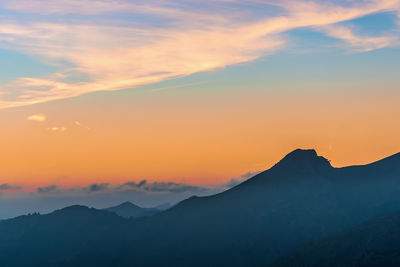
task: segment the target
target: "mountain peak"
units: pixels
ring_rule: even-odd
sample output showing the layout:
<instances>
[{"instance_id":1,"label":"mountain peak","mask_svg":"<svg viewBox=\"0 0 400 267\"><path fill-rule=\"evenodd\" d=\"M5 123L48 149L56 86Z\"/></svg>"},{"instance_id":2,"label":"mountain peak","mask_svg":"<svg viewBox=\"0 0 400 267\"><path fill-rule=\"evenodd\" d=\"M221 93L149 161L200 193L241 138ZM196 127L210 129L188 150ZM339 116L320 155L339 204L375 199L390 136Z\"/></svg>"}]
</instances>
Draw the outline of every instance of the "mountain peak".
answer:
<instances>
[{"instance_id":1,"label":"mountain peak","mask_svg":"<svg viewBox=\"0 0 400 267\"><path fill-rule=\"evenodd\" d=\"M142 210L143 208L132 203L133 202L127 201L116 206L110 207L105 209L108 210L138 210Z\"/></svg>"},{"instance_id":2,"label":"mountain peak","mask_svg":"<svg viewBox=\"0 0 400 267\"><path fill-rule=\"evenodd\" d=\"M285 156L286 159L286 157L305 158L305 157L312 158L317 158L318 156L316 150L312 149L296 149Z\"/></svg>"},{"instance_id":3,"label":"mountain peak","mask_svg":"<svg viewBox=\"0 0 400 267\"><path fill-rule=\"evenodd\" d=\"M299 168L314 167L312 168L319 167L331 167L330 162L322 156L318 156L317 152L313 149L296 149L290 153L285 156L282 160L278 162L277 166L282 166L288 168Z\"/></svg>"},{"instance_id":4,"label":"mountain peak","mask_svg":"<svg viewBox=\"0 0 400 267\"><path fill-rule=\"evenodd\" d=\"M82 205L70 205L72 206L68 206L64 208L63 208L55 211L82 211L89 210L90 208L86 206Z\"/></svg>"},{"instance_id":5,"label":"mountain peak","mask_svg":"<svg viewBox=\"0 0 400 267\"><path fill-rule=\"evenodd\" d=\"M117 206L124 207L138 207L138 206L129 201L125 201L127 202L124 202Z\"/></svg>"},{"instance_id":6,"label":"mountain peak","mask_svg":"<svg viewBox=\"0 0 400 267\"><path fill-rule=\"evenodd\" d=\"M143 208L132 203L133 202L126 201L117 206L110 207L105 209L104 210L115 213L116 214L123 217L128 218L133 218L149 216L154 214L160 212L160 210L149 208Z\"/></svg>"}]
</instances>

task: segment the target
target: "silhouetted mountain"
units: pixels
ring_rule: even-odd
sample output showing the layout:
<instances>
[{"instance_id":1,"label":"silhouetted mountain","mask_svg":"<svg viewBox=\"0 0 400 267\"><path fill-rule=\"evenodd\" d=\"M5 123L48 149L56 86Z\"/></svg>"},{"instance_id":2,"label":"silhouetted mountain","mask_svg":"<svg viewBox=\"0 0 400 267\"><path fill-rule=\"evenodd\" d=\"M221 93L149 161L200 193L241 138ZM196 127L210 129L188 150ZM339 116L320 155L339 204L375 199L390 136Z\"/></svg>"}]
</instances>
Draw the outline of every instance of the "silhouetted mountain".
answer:
<instances>
[{"instance_id":1,"label":"silhouetted mountain","mask_svg":"<svg viewBox=\"0 0 400 267\"><path fill-rule=\"evenodd\" d=\"M77 257L81 251L87 250L91 245L99 240L106 240L110 227L118 228L121 225L126 224L126 220L112 213L82 206L71 206L46 215L35 214L23 216L0 222L0 266L57 266L71 258Z\"/></svg>"},{"instance_id":2,"label":"silhouetted mountain","mask_svg":"<svg viewBox=\"0 0 400 267\"><path fill-rule=\"evenodd\" d=\"M296 266L322 267L325 266L400 266L400 211L386 215L378 216L359 225L324 238L313 241L299 247L281 258L271 265L275 267Z\"/></svg>"},{"instance_id":3,"label":"silhouetted mountain","mask_svg":"<svg viewBox=\"0 0 400 267\"><path fill-rule=\"evenodd\" d=\"M115 213L116 214L125 218L136 218L154 215L155 214L161 211L161 210L154 208L143 208L136 205L128 201L117 206L111 207L104 209L104 210Z\"/></svg>"},{"instance_id":4,"label":"silhouetted mountain","mask_svg":"<svg viewBox=\"0 0 400 267\"><path fill-rule=\"evenodd\" d=\"M161 211L166 210L172 207L173 206L169 203L163 203L165 204L158 205L152 208L156 209L161 210Z\"/></svg>"},{"instance_id":5,"label":"silhouetted mountain","mask_svg":"<svg viewBox=\"0 0 400 267\"><path fill-rule=\"evenodd\" d=\"M273 167L231 189L216 195L205 197L192 197L165 211L152 216L129 220L108 221L103 218L104 214L100 213L95 225L105 220L107 225L99 232L89 229L87 234L74 241L67 237L73 243L66 249L60 243L65 232L70 231L70 221L76 223L77 218L65 218L63 224L49 220L47 216L39 216L41 222L24 231L11 231L3 238L4 225L15 225L13 221L0 222L0 245L8 249L0 255L0 265L5 262L9 264L11 258L21 265L29 265L33 261L48 264L47 255L51 255L52 261L58 265L77 266L152 266L156 265L191 266L265 266L301 244L358 224L374 216L391 211L400 210L400 153L388 158L369 165L340 168L333 168L325 158L319 157L314 150L297 150L289 154ZM67 230L60 228L57 236L41 225L47 225L51 230L52 224L64 226ZM41 244L41 254L33 244L37 242ZM17 252L24 253L24 257L13 257ZM14 246L7 246L11 241Z\"/></svg>"}]
</instances>

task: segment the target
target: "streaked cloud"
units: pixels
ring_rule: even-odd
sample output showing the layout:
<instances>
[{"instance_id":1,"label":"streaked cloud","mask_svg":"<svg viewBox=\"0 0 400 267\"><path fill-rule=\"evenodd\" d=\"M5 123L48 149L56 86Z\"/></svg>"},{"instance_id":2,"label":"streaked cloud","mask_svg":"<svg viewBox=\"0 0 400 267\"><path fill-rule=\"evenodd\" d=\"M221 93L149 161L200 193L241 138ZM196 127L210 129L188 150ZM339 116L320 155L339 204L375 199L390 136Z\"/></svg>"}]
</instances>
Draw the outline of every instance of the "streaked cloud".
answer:
<instances>
[{"instance_id":1,"label":"streaked cloud","mask_svg":"<svg viewBox=\"0 0 400 267\"><path fill-rule=\"evenodd\" d=\"M56 185L47 185L49 186L39 187L37 188L37 192L42 194L58 192L59 191L59 187Z\"/></svg>"},{"instance_id":2,"label":"streaked cloud","mask_svg":"<svg viewBox=\"0 0 400 267\"><path fill-rule=\"evenodd\" d=\"M2 184L0 184L0 191L16 190L21 189L22 187L17 185L13 185L6 183Z\"/></svg>"},{"instance_id":3,"label":"streaked cloud","mask_svg":"<svg viewBox=\"0 0 400 267\"><path fill-rule=\"evenodd\" d=\"M90 15L106 13L113 12L123 11L127 9L131 9L134 5L121 1L114 1L80 0L56 0L52 1L40 0L22 0L18 1L0 1L6 9L17 11L30 13L49 14L77 14Z\"/></svg>"},{"instance_id":4,"label":"streaked cloud","mask_svg":"<svg viewBox=\"0 0 400 267\"><path fill-rule=\"evenodd\" d=\"M29 116L28 115L27 120L32 121L38 122L42 122L46 121L47 118L45 114L34 114Z\"/></svg>"},{"instance_id":5,"label":"streaked cloud","mask_svg":"<svg viewBox=\"0 0 400 267\"><path fill-rule=\"evenodd\" d=\"M128 182L121 185L117 186L117 189L124 190L140 190L148 192L168 192L172 193L189 192L200 192L209 190L209 189L205 187L201 187L187 184L176 183L172 182L157 182L149 183L145 180L143 180L138 183L134 182Z\"/></svg>"},{"instance_id":6,"label":"streaked cloud","mask_svg":"<svg viewBox=\"0 0 400 267\"><path fill-rule=\"evenodd\" d=\"M397 36L391 35L375 37L362 36L355 34L351 28L342 26L329 26L322 29L326 34L332 37L342 40L349 45L352 50L359 52L364 52L378 49L386 47L396 46L400 44L399 40Z\"/></svg>"},{"instance_id":7,"label":"streaked cloud","mask_svg":"<svg viewBox=\"0 0 400 267\"><path fill-rule=\"evenodd\" d=\"M336 24L371 14L392 11L397 13L400 9L400 0L377 0L353 1L340 4L335 1L266 1L258 0L240 1L241 7L237 6L238 1L156 1L151 3L144 1L102 1L98 0L68 1L19 0L7 1L0 1L3 9L32 14L56 14L66 20L53 19L46 17L28 22L9 16L7 20L0 23L0 48L11 49L35 56L56 67L57 71L46 77L21 77L9 83L0 85L0 108L20 106L77 96L93 92L120 90L163 81L169 79L221 68L235 64L253 61L291 45L283 34L295 28L309 28L346 42L350 47L350 51L359 52L399 45L398 36L363 36L356 34L351 28ZM125 14L144 16L136 21L127 21L118 15ZM69 14L79 14L83 16L78 19L68 20ZM100 19L94 15L107 13L111 16ZM279 10L273 12L269 11L274 8ZM249 8L241 8L247 4Z\"/></svg>"},{"instance_id":8,"label":"streaked cloud","mask_svg":"<svg viewBox=\"0 0 400 267\"><path fill-rule=\"evenodd\" d=\"M46 193L50 194L55 193L59 195L67 194L80 195L84 195L94 193L106 193L127 192L132 191L147 193L149 194L154 193L154 194L161 193L185 193L185 192L193 194L199 193L219 191L225 189L226 189L226 184L215 186L210 187L202 186L198 186L187 184L171 182L152 182L150 183L145 180L139 182L129 181L125 183L121 184L113 185L109 183L96 183L81 187L62 188L56 185L50 185L42 187L37 187L37 192L42 194Z\"/></svg>"}]
</instances>

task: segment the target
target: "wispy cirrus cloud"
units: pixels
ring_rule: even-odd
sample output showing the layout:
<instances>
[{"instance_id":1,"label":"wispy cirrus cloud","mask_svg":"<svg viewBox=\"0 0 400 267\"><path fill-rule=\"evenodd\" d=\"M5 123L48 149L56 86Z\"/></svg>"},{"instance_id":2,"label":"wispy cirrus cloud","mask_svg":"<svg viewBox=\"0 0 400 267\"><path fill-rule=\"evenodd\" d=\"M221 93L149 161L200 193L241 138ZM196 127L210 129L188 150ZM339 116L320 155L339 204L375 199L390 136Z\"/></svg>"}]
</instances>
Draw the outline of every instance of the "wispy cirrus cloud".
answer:
<instances>
[{"instance_id":1,"label":"wispy cirrus cloud","mask_svg":"<svg viewBox=\"0 0 400 267\"><path fill-rule=\"evenodd\" d=\"M0 108L19 106L72 97L93 92L120 90L158 82L173 78L216 69L235 64L252 61L290 45L284 36L285 32L298 28L309 28L346 42L352 51L365 51L398 45L398 36L360 36L349 28L336 24L371 14L390 11L396 12L400 11L400 0L374 0L354 1L345 5L329 1L266 1L258 0L241 1L241 7L237 6L238 1L151 1L102 1L98 0L68 1L64 0L50 1L36 0L32 1L20 0L8 1L2 0L1 4L3 9L32 14L42 14L57 15L65 20L55 19L53 17L35 18L30 21L20 20L11 16L0 24L0 48L15 50L38 57L50 64L56 66L57 71L46 77L21 77L9 83L0 85ZM121 14L127 13L138 19L126 20ZM79 19L68 19L71 14L81 14ZM98 18L98 14L110 14L104 18ZM268 12L273 8L278 10L274 12ZM249 5L247 9L242 5Z\"/></svg>"},{"instance_id":2,"label":"wispy cirrus cloud","mask_svg":"<svg viewBox=\"0 0 400 267\"><path fill-rule=\"evenodd\" d=\"M50 14L78 14L89 15L106 13L113 12L124 11L133 8L133 5L129 3L121 1L76 0L57 0L53 1L37 0L21 0L19 1L0 1L0 2L5 9L29 13Z\"/></svg>"},{"instance_id":3,"label":"wispy cirrus cloud","mask_svg":"<svg viewBox=\"0 0 400 267\"><path fill-rule=\"evenodd\" d=\"M350 49L357 52L364 52L378 49L386 47L396 46L400 44L398 37L394 35L380 36L376 37L372 36L365 36L357 35L351 28L343 26L339 26L331 26L323 27L322 30L324 32L329 36L345 41L346 45L350 46Z\"/></svg>"},{"instance_id":4,"label":"wispy cirrus cloud","mask_svg":"<svg viewBox=\"0 0 400 267\"><path fill-rule=\"evenodd\" d=\"M152 2L144 0L126 1L128 0L114 0L110 1L106 0L56 0L52 1L42 0L0 0L0 5L5 9L25 13L31 13L45 15L67 15L71 14L88 15L97 15L114 13L131 14L142 14L153 15L164 18L172 18L175 20L189 19L192 21L200 20L217 21L221 22L224 18L214 16L205 12L201 13L197 12L197 10L184 8L185 1L156 1Z\"/></svg>"}]
</instances>

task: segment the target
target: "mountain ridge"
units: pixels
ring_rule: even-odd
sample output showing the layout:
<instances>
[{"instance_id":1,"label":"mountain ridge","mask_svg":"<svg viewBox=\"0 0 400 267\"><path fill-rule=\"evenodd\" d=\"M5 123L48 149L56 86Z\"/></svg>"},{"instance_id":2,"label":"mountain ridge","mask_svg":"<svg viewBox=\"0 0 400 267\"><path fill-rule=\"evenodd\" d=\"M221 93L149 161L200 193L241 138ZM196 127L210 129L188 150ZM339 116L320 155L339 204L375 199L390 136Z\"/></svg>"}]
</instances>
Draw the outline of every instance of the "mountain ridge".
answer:
<instances>
[{"instance_id":1,"label":"mountain ridge","mask_svg":"<svg viewBox=\"0 0 400 267\"><path fill-rule=\"evenodd\" d=\"M28 236L14 234L19 238L13 239L13 233L8 233L8 241L13 240L12 246L2 236L10 222L0 223L0 246L4 250L0 256L0 264L6 262L15 251L27 251L24 259L16 258L22 263L33 261L42 263L47 261L33 252L40 248L41 254L51 253L57 264L71 266L93 265L100 266L114 265L119 266L135 265L140 266L168 265L183 266L244 266L264 266L272 262L303 243L356 225L374 216L400 209L400 157L383 158L378 165L359 167L335 168L327 164L327 160L308 150L298 151L279 164L222 193L205 197L193 197L183 201L171 208L155 215L128 220L117 220L113 217L98 219L105 222L103 226L92 230L89 224L84 224L88 232L83 239L68 241L84 245L70 245L71 251L58 250L51 245L62 237L52 237L46 228L35 226L29 232ZM76 226L54 222L39 216L46 224L62 226L62 232L76 233ZM41 240L36 249L20 245L31 243L34 240ZM78 225L75 219L68 219Z\"/></svg>"},{"instance_id":2,"label":"mountain ridge","mask_svg":"<svg viewBox=\"0 0 400 267\"><path fill-rule=\"evenodd\" d=\"M159 212L161 212L161 210L153 208L143 208L136 205L129 201L125 201L119 205L103 209L104 210L114 213L125 218L138 218L147 216L151 216Z\"/></svg>"}]
</instances>

